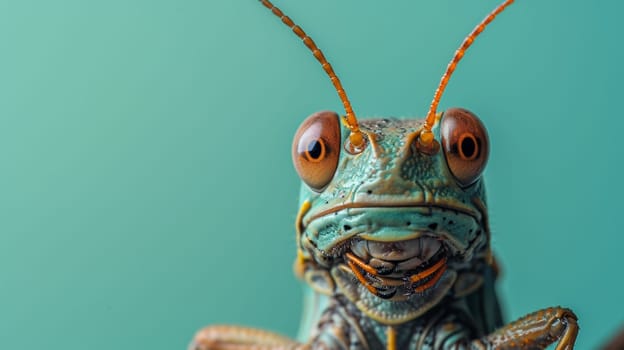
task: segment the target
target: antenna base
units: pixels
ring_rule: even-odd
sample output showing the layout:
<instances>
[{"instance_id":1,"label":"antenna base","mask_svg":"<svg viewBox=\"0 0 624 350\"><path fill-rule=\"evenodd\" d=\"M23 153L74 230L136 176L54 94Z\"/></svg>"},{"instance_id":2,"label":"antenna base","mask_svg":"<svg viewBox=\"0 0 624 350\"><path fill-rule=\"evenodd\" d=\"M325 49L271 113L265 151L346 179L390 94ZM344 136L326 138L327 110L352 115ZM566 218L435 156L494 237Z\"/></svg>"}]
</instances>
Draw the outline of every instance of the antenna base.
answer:
<instances>
[{"instance_id":1,"label":"antenna base","mask_svg":"<svg viewBox=\"0 0 624 350\"><path fill-rule=\"evenodd\" d=\"M416 147L418 151L424 154L430 155L434 155L438 153L440 149L440 145L438 141L434 137L433 133L431 131L427 131L423 130L419 135L416 142Z\"/></svg>"}]
</instances>

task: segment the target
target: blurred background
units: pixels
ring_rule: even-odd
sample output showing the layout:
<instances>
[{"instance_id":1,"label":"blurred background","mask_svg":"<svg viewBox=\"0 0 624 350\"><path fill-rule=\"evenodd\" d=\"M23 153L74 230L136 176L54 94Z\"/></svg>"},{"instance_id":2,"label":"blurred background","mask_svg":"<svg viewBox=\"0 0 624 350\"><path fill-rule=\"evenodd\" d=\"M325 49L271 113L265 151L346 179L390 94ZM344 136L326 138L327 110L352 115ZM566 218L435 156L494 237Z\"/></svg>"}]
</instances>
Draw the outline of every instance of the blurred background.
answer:
<instances>
[{"instance_id":1,"label":"blurred background","mask_svg":"<svg viewBox=\"0 0 624 350\"><path fill-rule=\"evenodd\" d=\"M232 323L260 327L295 336L301 309L301 286L290 270L295 256L293 223L296 214L299 180L290 163L290 141L301 120L315 111L329 109L341 112L341 103L321 67L295 36L256 1L130 1L0 1L0 348L93 349L184 349L196 329L210 323ZM495 249L504 270L500 289L508 320L547 306L562 305L574 308L580 319L579 349L595 348L624 322L621 215L623 198L621 137L624 121L619 111L624 77L620 19L624 5L616 2L554 1L519 1L502 14L478 39L459 66L439 107L463 106L480 115L489 130L492 147L486 176ZM385 6L353 0L282 1L275 2L313 37L337 70L359 116L424 116L443 70L462 39L499 1L395 1Z\"/></svg>"}]
</instances>

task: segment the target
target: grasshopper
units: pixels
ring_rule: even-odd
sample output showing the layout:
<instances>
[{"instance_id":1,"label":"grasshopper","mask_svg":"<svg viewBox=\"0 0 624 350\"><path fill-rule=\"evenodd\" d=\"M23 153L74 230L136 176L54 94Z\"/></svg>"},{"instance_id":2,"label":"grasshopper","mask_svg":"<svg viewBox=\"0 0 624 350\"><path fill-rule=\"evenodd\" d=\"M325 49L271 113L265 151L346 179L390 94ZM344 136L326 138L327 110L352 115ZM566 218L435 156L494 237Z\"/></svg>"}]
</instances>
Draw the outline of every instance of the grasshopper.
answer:
<instances>
[{"instance_id":1,"label":"grasshopper","mask_svg":"<svg viewBox=\"0 0 624 350\"><path fill-rule=\"evenodd\" d=\"M302 340L297 341L266 331L234 326L209 326L199 331L190 345L191 350L268 349L542 349L556 342L556 349L572 349L578 332L577 317L570 309L559 307L546 308L507 324L503 322L495 286L498 269L491 250L491 240L484 184L481 176L488 160L489 144L486 128L476 115L462 108L450 108L443 112L437 112L438 103L456 66L475 39L513 0L506 0L484 18L464 40L451 60L434 95L430 108L424 119L393 119L389 118L358 120L337 75L313 40L290 18L268 0L259 0L299 37L320 63L332 82L344 106L346 116L327 111L312 114L301 124L294 138L292 152L294 166L303 183L300 194L300 207L296 220L296 249L295 274L309 284Z\"/></svg>"}]
</instances>

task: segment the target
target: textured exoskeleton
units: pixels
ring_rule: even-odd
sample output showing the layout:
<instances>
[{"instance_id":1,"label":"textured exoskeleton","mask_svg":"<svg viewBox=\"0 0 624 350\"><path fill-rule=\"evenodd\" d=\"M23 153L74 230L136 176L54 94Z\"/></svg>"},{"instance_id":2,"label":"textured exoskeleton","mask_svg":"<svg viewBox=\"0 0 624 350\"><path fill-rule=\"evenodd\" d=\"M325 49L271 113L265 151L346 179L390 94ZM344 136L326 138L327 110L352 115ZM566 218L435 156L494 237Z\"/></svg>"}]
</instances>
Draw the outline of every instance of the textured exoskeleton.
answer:
<instances>
[{"instance_id":1,"label":"textured exoskeleton","mask_svg":"<svg viewBox=\"0 0 624 350\"><path fill-rule=\"evenodd\" d=\"M305 315L298 341L260 330L228 326L211 326L199 331L189 348L193 350L229 349L542 349L557 342L557 349L572 349L578 331L577 318L571 310L559 307L543 309L504 325L495 286L498 269L492 254L486 197L482 176L490 148L486 128L474 114L464 109L452 108L442 113L436 113L437 103L450 75L464 52L486 25L512 1L508 0L491 13L466 39L449 65L426 119L397 119L385 118L357 121L338 79L314 42L289 18L267 0L260 1L296 33L312 51L332 80L345 106L346 116L343 120L334 112L319 112L307 118L296 133L292 149L293 163L303 183L300 195L300 208L296 223L296 250L295 273L310 285L306 297Z\"/></svg>"}]
</instances>

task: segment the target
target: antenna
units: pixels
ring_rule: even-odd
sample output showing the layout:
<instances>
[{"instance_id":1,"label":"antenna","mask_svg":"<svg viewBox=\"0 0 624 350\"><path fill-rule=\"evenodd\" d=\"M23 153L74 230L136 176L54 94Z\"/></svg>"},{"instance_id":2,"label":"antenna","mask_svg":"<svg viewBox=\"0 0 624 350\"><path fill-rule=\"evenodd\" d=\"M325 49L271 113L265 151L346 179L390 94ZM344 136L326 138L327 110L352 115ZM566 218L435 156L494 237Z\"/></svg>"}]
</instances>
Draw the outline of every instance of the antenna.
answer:
<instances>
[{"instance_id":1,"label":"antenna","mask_svg":"<svg viewBox=\"0 0 624 350\"><path fill-rule=\"evenodd\" d=\"M359 128L358 123L348 98L339 79L335 73L331 65L312 39L305 32L302 28L295 24L291 18L285 15L279 8L275 6L268 0L259 0L266 7L297 35L309 49L322 66L329 77L337 92L344 106L346 116L343 120L351 132L349 138L349 140L356 150L364 146L365 140L363 135Z\"/></svg>"},{"instance_id":2,"label":"antenna","mask_svg":"<svg viewBox=\"0 0 624 350\"><path fill-rule=\"evenodd\" d=\"M472 44L476 38L494 18L504 10L508 6L515 1L513 0L506 0L496 8L482 20L464 40L460 46L456 51L452 59L449 63L437 89L436 90L426 118L425 123L422 128L419 137L420 144L426 148L431 148L434 137L431 130L437 119L437 108L441 97L447 85L449 80L457 65L464 55L466 51Z\"/></svg>"}]
</instances>

